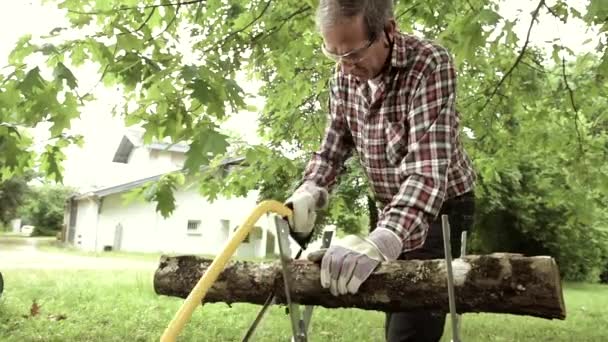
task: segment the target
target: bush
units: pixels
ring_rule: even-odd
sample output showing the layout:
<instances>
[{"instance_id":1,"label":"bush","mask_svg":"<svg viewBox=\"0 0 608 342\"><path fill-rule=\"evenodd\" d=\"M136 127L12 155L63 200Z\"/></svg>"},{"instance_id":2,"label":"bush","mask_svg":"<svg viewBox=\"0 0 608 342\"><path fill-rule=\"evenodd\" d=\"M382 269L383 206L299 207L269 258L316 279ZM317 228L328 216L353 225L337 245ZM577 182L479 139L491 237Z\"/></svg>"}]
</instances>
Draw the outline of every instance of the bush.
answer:
<instances>
[{"instance_id":1,"label":"bush","mask_svg":"<svg viewBox=\"0 0 608 342\"><path fill-rule=\"evenodd\" d=\"M564 174L555 173L547 174L546 168L538 167L534 163L526 162L498 172L495 179L480 179L478 189L476 226L470 249L478 253L507 252L520 253L527 255L548 255L555 258L563 278L569 280L598 282L602 273L607 277L606 266L608 262L608 235L605 230L606 225L605 210L596 197L589 196L585 188L568 187Z\"/></svg>"},{"instance_id":2,"label":"bush","mask_svg":"<svg viewBox=\"0 0 608 342\"><path fill-rule=\"evenodd\" d=\"M22 177L16 177L10 178L0 183L0 231L3 224L7 229L11 220L17 217L18 208L23 205L24 202L28 195L29 188L27 183L32 177L26 176Z\"/></svg>"},{"instance_id":3,"label":"bush","mask_svg":"<svg viewBox=\"0 0 608 342\"><path fill-rule=\"evenodd\" d=\"M600 282L606 284L608 284L608 263L607 263L604 268L603 272L600 275Z\"/></svg>"},{"instance_id":4,"label":"bush","mask_svg":"<svg viewBox=\"0 0 608 342\"><path fill-rule=\"evenodd\" d=\"M31 193L26 200L25 205L21 207L19 212L23 219L23 224L31 225L35 226L32 236L55 236L62 228L64 213L64 206L65 202L74 191L69 187L45 185L40 187L32 187Z\"/></svg>"}]
</instances>

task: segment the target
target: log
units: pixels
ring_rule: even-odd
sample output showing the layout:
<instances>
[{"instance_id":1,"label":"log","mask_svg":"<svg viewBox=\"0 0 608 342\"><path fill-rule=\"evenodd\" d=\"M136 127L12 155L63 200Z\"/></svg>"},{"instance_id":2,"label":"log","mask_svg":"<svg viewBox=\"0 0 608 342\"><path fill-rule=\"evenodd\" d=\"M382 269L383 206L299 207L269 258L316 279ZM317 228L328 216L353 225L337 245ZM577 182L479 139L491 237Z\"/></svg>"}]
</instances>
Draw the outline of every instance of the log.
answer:
<instances>
[{"instance_id":1,"label":"log","mask_svg":"<svg viewBox=\"0 0 608 342\"><path fill-rule=\"evenodd\" d=\"M477 312L500 313L531 316L549 319L565 319L566 313L558 268L553 258L545 256L528 257L515 254L492 254L488 255L470 255L453 261L455 280L456 306L458 313ZM307 260L296 260L291 263L293 289L291 295L292 300L303 305L313 305L328 308L352 308L389 312L422 310L440 312L449 312L445 260L414 260L387 262L381 264L355 295L334 296L320 285L320 265ZM230 261L209 290L202 303L224 302L228 304L240 302L263 304L269 293L275 289L277 304L286 304L280 262L258 262ZM162 256L154 277L154 290L159 295L186 298L213 260L193 256Z\"/></svg>"}]
</instances>

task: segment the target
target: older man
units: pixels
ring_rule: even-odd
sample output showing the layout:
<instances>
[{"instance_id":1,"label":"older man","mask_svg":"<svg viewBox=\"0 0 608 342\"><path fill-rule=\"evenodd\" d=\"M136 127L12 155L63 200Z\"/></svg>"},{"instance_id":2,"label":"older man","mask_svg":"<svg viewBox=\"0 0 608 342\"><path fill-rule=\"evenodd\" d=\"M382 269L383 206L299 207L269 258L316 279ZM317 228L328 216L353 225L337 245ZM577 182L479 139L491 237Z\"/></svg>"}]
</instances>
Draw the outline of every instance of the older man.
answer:
<instances>
[{"instance_id":1,"label":"older man","mask_svg":"<svg viewBox=\"0 0 608 342\"><path fill-rule=\"evenodd\" d=\"M321 284L335 295L357 292L360 286L381 262L399 259L427 259L444 258L440 214L448 214L454 235L471 227L474 208L473 186L476 177L470 161L461 144L459 133L459 114L456 110L456 74L452 60L446 49L432 42L397 31L391 0L321 0L317 12L317 23L324 42L322 47L325 55L337 63L336 73L330 86L329 121L322 146L312 157L305 171L301 185L286 202L295 212L291 219L292 235L298 239L305 239L311 234L317 210L327 205L328 196L343 168L344 163L354 152L358 156L380 208L378 224L366 237L347 235L326 251L321 262ZM387 341L438 341L443 333L445 314L425 312L387 313L386 336Z\"/></svg>"}]
</instances>

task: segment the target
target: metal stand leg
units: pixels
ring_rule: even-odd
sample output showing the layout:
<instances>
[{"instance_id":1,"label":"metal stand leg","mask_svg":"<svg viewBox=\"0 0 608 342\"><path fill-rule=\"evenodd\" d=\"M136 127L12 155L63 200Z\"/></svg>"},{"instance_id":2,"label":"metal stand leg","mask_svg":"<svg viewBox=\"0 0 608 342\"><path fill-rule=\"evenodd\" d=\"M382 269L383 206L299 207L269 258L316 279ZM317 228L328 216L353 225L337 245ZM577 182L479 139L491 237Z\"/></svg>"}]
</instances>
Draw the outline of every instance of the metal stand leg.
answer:
<instances>
[{"instance_id":1,"label":"metal stand leg","mask_svg":"<svg viewBox=\"0 0 608 342\"><path fill-rule=\"evenodd\" d=\"M442 224L444 247L447 275L448 290L449 300L449 304L451 320L452 332L452 342L461 342L459 335L459 330L458 317L456 313L455 302L454 283L453 279L452 260L450 238L450 229L447 215L442 215Z\"/></svg>"},{"instance_id":2,"label":"metal stand leg","mask_svg":"<svg viewBox=\"0 0 608 342\"><path fill-rule=\"evenodd\" d=\"M289 241L289 227L287 222L278 216L274 218L277 235L284 281L285 283L285 294L293 332L291 341L300 342L308 342L308 330L314 306L306 305L302 313L297 303L292 302L290 289L292 288L290 275L291 273L290 267L292 259ZM276 296L273 290L267 298L264 304L246 333L242 341L249 341L266 312L269 306L275 303ZM333 234L324 237L321 248L328 248L332 240ZM294 258L298 259L302 253L302 248Z\"/></svg>"},{"instance_id":3,"label":"metal stand leg","mask_svg":"<svg viewBox=\"0 0 608 342\"><path fill-rule=\"evenodd\" d=\"M275 219L277 229L281 263L282 267L285 292L286 299L292 326L293 336L293 340L299 342L306 342L307 340L306 332L302 328L302 323L300 317L299 305L291 300L291 276L290 264L292 260L290 247L289 244L289 227L286 221L277 216Z\"/></svg>"},{"instance_id":4,"label":"metal stand leg","mask_svg":"<svg viewBox=\"0 0 608 342\"><path fill-rule=\"evenodd\" d=\"M461 258L467 255L466 254L467 231L462 231L461 238L461 243L460 258ZM460 334L462 322L462 317L459 313L457 316L457 329L459 333L458 335L460 338Z\"/></svg>"},{"instance_id":5,"label":"metal stand leg","mask_svg":"<svg viewBox=\"0 0 608 342\"><path fill-rule=\"evenodd\" d=\"M314 308L315 307L311 305L307 305L304 310L303 319L303 329L307 332L309 327L312 314ZM325 232L325 234L322 240L321 248L329 248L330 245L333 238L333 232Z\"/></svg>"}]
</instances>

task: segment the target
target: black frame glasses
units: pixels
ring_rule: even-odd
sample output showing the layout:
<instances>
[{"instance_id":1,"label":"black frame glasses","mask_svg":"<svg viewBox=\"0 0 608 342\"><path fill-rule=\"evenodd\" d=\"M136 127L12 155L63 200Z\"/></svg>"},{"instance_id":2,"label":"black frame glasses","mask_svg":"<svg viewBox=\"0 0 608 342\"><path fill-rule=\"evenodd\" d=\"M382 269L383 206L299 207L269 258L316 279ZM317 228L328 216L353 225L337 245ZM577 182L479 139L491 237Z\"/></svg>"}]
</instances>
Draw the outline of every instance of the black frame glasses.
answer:
<instances>
[{"instance_id":1,"label":"black frame glasses","mask_svg":"<svg viewBox=\"0 0 608 342\"><path fill-rule=\"evenodd\" d=\"M365 53L374 43L379 35L374 34L367 42L363 47L357 48L354 49L342 54L336 54L330 51L326 48L325 44L322 44L322 50L324 55L336 62L340 62L344 61L351 64L355 64L359 62L365 58Z\"/></svg>"}]
</instances>

